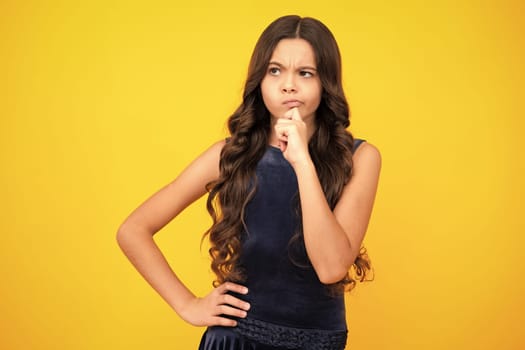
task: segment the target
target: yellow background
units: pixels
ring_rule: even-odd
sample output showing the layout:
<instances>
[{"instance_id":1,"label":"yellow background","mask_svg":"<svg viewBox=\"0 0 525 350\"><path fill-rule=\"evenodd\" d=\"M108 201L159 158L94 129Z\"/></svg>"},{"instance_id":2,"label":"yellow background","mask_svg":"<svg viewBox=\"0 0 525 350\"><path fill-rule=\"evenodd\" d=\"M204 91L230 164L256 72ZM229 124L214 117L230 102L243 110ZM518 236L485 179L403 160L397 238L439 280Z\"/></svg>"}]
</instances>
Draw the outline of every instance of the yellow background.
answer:
<instances>
[{"instance_id":1,"label":"yellow background","mask_svg":"<svg viewBox=\"0 0 525 350\"><path fill-rule=\"evenodd\" d=\"M344 61L344 82L352 110L352 133L376 145L383 154L383 168L375 209L365 242L375 266L376 281L362 285L347 297L350 349L521 349L525 346L524 267L523 156L525 55L522 1L234 1L194 1L180 4L176 1L4 1L0 3L0 107L1 188L0 349L196 349L202 330L185 324L137 274L116 245L115 236L119 224L143 200L172 179L207 146L226 135L224 121L238 104L249 58L258 35L276 17L292 13L319 18L331 28L340 45ZM210 223L201 200L160 232L156 239L182 279L198 294L205 294L211 286L206 250L199 251L200 236Z\"/></svg>"}]
</instances>

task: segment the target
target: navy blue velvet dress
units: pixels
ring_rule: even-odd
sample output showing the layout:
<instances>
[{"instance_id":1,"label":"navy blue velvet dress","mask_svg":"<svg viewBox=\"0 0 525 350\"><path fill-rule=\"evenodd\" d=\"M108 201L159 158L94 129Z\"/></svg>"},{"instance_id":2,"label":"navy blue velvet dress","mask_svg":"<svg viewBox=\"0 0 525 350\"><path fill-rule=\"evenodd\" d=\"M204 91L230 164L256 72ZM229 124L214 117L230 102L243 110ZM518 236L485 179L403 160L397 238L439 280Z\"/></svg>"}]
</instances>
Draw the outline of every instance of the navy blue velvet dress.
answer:
<instances>
[{"instance_id":1,"label":"navy blue velvet dress","mask_svg":"<svg viewBox=\"0 0 525 350\"><path fill-rule=\"evenodd\" d=\"M325 285L320 282L313 268L309 265L303 241L291 241L292 236L301 228L299 216L295 209L299 200L297 180L293 169L278 148L269 146L256 168L256 194L246 206L245 219L247 230L243 235L240 265L245 271L247 279L243 284L249 288L249 294L236 296L250 303L251 307L246 318L238 320L237 327L209 327L202 337L199 350L277 350L292 349L315 350L343 350L346 344L347 332L344 295L331 296ZM364 140L355 139L354 152Z\"/></svg>"}]
</instances>

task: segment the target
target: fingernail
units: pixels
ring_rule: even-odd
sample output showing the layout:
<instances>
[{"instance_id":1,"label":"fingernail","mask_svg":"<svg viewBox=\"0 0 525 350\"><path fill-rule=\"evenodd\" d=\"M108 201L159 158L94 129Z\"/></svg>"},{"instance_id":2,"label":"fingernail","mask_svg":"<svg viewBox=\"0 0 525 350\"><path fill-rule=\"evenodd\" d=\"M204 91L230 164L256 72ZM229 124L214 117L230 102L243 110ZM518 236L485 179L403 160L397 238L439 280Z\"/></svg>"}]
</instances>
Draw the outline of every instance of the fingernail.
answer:
<instances>
[{"instance_id":1,"label":"fingernail","mask_svg":"<svg viewBox=\"0 0 525 350\"><path fill-rule=\"evenodd\" d=\"M245 287L243 290L243 293L246 294L248 293L248 288Z\"/></svg>"},{"instance_id":2,"label":"fingernail","mask_svg":"<svg viewBox=\"0 0 525 350\"><path fill-rule=\"evenodd\" d=\"M246 305L246 310L249 310L251 306L248 302Z\"/></svg>"}]
</instances>

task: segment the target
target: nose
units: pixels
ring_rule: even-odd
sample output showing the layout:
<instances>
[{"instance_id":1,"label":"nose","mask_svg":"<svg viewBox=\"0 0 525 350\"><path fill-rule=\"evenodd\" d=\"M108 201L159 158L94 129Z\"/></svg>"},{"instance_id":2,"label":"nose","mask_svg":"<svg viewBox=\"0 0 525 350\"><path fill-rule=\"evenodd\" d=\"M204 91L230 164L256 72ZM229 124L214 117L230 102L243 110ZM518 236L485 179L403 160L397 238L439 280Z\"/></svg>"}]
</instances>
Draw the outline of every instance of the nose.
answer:
<instances>
[{"instance_id":1,"label":"nose","mask_svg":"<svg viewBox=\"0 0 525 350\"><path fill-rule=\"evenodd\" d=\"M294 80L292 76L288 76L283 82L282 87L282 89L281 87L283 93L289 93L296 92L296 86Z\"/></svg>"}]
</instances>

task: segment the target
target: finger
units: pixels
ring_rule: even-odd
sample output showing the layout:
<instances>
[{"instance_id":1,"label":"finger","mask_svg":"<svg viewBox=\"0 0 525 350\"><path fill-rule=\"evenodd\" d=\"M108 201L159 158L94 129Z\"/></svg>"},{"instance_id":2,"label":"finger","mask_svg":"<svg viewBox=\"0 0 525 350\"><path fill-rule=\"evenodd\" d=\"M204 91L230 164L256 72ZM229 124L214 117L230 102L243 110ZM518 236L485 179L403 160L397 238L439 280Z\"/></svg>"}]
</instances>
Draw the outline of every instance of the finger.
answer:
<instances>
[{"instance_id":1,"label":"finger","mask_svg":"<svg viewBox=\"0 0 525 350\"><path fill-rule=\"evenodd\" d=\"M245 318L247 316L247 312L227 305L219 305L217 308L217 314L219 314L237 317L241 318Z\"/></svg>"},{"instance_id":2,"label":"finger","mask_svg":"<svg viewBox=\"0 0 525 350\"><path fill-rule=\"evenodd\" d=\"M288 137L285 135L278 135L278 137L277 137L279 145L285 147L287 145L288 141Z\"/></svg>"},{"instance_id":3,"label":"finger","mask_svg":"<svg viewBox=\"0 0 525 350\"><path fill-rule=\"evenodd\" d=\"M288 123L284 122L286 123L277 123L274 128L275 131L278 136L288 136L290 131L294 127L292 124Z\"/></svg>"},{"instance_id":4,"label":"finger","mask_svg":"<svg viewBox=\"0 0 525 350\"><path fill-rule=\"evenodd\" d=\"M290 109L284 114L284 118L290 120L297 120L298 117L300 121L300 115L298 109L298 107L295 107Z\"/></svg>"},{"instance_id":5,"label":"finger","mask_svg":"<svg viewBox=\"0 0 525 350\"><path fill-rule=\"evenodd\" d=\"M249 310L250 308L250 304L235 297L231 295L225 294L222 299L222 304L230 305L243 310Z\"/></svg>"},{"instance_id":6,"label":"finger","mask_svg":"<svg viewBox=\"0 0 525 350\"><path fill-rule=\"evenodd\" d=\"M276 136L277 136L278 146L281 151L281 152L285 152L287 147L288 140L289 126L285 124L284 125L278 121L274 128ZM288 120L285 121L288 122Z\"/></svg>"},{"instance_id":7,"label":"finger","mask_svg":"<svg viewBox=\"0 0 525 350\"><path fill-rule=\"evenodd\" d=\"M298 107L294 107L286 112L284 116L286 119L291 120L297 120L301 121L302 120L299 111Z\"/></svg>"},{"instance_id":8,"label":"finger","mask_svg":"<svg viewBox=\"0 0 525 350\"><path fill-rule=\"evenodd\" d=\"M279 140L278 145L279 149L284 153L286 151L287 147L287 143L288 142L284 141Z\"/></svg>"},{"instance_id":9,"label":"finger","mask_svg":"<svg viewBox=\"0 0 525 350\"><path fill-rule=\"evenodd\" d=\"M214 326L214 325L218 326L233 327L237 326L237 322L234 320L229 319L227 318L216 316L214 317L212 317L210 326Z\"/></svg>"},{"instance_id":10,"label":"finger","mask_svg":"<svg viewBox=\"0 0 525 350\"><path fill-rule=\"evenodd\" d=\"M248 288L244 286L231 282L225 282L218 288L220 288L222 293L226 293L224 292L229 291L235 292L241 294L247 294L248 292Z\"/></svg>"},{"instance_id":11,"label":"finger","mask_svg":"<svg viewBox=\"0 0 525 350\"><path fill-rule=\"evenodd\" d=\"M289 119L282 117L284 118L278 118L274 126L276 128L284 128L289 127L294 125L294 122Z\"/></svg>"}]
</instances>

